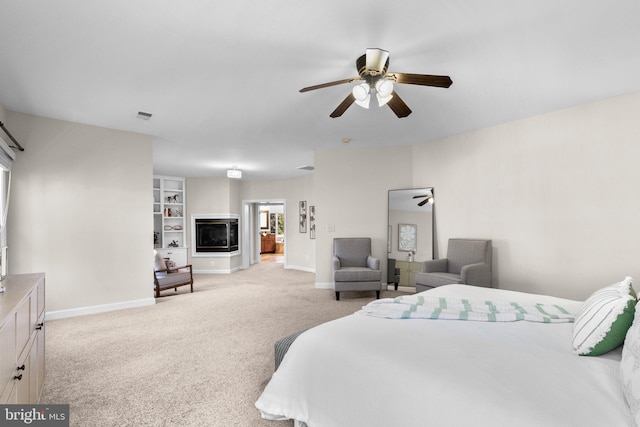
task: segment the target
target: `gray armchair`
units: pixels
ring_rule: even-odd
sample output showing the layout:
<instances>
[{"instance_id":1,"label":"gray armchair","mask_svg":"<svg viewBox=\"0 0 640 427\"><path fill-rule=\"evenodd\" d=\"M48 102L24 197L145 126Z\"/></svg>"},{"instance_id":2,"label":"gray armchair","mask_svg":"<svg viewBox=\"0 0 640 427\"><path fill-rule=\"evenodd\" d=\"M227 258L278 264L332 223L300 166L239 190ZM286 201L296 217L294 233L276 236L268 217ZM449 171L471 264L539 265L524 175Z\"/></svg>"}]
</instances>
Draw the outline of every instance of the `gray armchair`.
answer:
<instances>
[{"instance_id":1,"label":"gray armchair","mask_svg":"<svg viewBox=\"0 0 640 427\"><path fill-rule=\"evenodd\" d=\"M333 242L333 258L332 263L336 300L340 300L340 292L347 291L361 291L376 290L376 298L380 298L380 292L382 284L381 280L382 278L379 260L371 256L371 238L335 238Z\"/></svg>"},{"instance_id":2,"label":"gray armchair","mask_svg":"<svg viewBox=\"0 0 640 427\"><path fill-rule=\"evenodd\" d=\"M448 284L464 284L487 287L491 287L491 257L492 251L491 240L469 239L450 239L448 245L447 258L429 261L425 261L422 266L422 272L416 272L416 292L421 292L436 287Z\"/></svg>"}]
</instances>

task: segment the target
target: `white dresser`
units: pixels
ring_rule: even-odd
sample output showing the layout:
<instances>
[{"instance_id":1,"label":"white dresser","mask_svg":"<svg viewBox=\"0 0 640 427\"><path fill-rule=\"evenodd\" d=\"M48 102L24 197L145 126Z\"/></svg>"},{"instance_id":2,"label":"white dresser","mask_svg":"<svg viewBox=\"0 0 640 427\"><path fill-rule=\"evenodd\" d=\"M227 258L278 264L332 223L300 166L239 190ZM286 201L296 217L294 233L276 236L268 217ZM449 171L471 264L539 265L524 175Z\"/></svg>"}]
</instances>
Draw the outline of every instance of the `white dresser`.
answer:
<instances>
[{"instance_id":1,"label":"white dresser","mask_svg":"<svg viewBox=\"0 0 640 427\"><path fill-rule=\"evenodd\" d=\"M43 387L45 370L45 330L44 326L45 304L45 277L44 273L11 275L0 283L5 288L5 292L0 294L0 404L37 404L40 399Z\"/></svg>"}]
</instances>

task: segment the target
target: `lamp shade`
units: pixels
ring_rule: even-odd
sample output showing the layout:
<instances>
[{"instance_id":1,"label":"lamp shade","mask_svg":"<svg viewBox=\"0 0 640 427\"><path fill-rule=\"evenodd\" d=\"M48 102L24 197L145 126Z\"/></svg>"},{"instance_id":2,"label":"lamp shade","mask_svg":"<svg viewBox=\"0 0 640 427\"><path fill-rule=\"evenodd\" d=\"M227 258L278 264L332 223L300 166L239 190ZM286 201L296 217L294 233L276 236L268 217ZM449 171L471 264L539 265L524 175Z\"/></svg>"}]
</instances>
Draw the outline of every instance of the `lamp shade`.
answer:
<instances>
[{"instance_id":1,"label":"lamp shade","mask_svg":"<svg viewBox=\"0 0 640 427\"><path fill-rule=\"evenodd\" d=\"M393 97L392 92L393 94L393 85L392 81L385 78L381 78L376 82L375 87L376 91L376 95L379 105L382 106L389 102Z\"/></svg>"},{"instance_id":2,"label":"lamp shade","mask_svg":"<svg viewBox=\"0 0 640 427\"><path fill-rule=\"evenodd\" d=\"M364 108L369 108L370 96L370 86L366 83L362 83L353 87L352 92L353 95L357 104Z\"/></svg>"}]
</instances>

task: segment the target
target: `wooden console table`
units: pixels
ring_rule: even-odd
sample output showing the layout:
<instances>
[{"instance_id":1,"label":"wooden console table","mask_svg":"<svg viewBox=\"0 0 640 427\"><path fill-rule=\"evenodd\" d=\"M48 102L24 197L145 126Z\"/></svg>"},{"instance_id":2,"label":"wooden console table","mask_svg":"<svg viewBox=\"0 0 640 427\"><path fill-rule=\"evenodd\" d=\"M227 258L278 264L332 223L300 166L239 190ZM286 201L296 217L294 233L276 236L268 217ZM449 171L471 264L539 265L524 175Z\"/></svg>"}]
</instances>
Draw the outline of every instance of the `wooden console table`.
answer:
<instances>
[{"instance_id":1,"label":"wooden console table","mask_svg":"<svg viewBox=\"0 0 640 427\"><path fill-rule=\"evenodd\" d=\"M396 260L396 266L400 271L400 275L399 286L416 287L415 276L416 272L420 272L422 267L422 262L411 261Z\"/></svg>"}]
</instances>

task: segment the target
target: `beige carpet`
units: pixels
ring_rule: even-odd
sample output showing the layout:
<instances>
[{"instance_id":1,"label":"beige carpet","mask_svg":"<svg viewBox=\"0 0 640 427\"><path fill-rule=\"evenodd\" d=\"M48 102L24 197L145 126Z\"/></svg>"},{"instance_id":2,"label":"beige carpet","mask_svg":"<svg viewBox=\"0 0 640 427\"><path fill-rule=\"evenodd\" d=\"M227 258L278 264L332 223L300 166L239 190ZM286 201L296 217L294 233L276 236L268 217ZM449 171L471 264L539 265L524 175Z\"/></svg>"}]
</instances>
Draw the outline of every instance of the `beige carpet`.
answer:
<instances>
[{"instance_id":1,"label":"beige carpet","mask_svg":"<svg viewBox=\"0 0 640 427\"><path fill-rule=\"evenodd\" d=\"M154 306L46 322L46 376L42 404L69 403L71 426L266 426L277 427L294 425L291 421L273 422L262 420L254 404L273 372L274 360L273 344L281 337L354 312L374 298L375 292L341 293L341 301L335 301L334 291L314 289L315 274L285 269L278 263L263 263L230 275L197 275L193 294L186 288L165 292ZM394 291L382 291L382 297L399 295Z\"/></svg>"}]
</instances>

